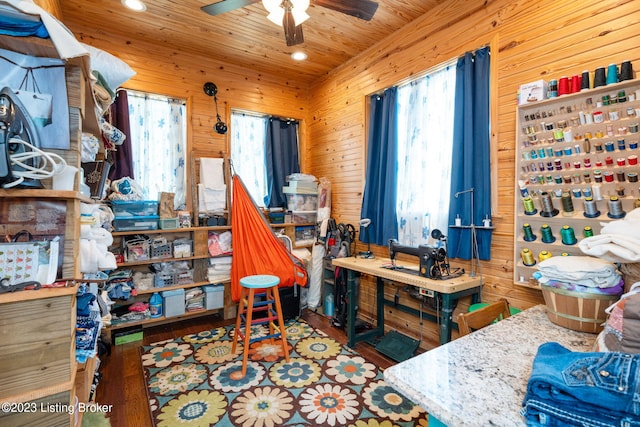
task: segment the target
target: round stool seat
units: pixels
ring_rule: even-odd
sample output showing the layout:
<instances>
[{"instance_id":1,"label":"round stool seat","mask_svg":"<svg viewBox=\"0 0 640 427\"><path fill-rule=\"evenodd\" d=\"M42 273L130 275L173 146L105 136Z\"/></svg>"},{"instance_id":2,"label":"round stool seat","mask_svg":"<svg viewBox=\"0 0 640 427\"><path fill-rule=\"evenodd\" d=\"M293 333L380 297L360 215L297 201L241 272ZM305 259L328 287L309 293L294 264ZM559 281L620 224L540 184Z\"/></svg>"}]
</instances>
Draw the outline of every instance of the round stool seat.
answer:
<instances>
[{"instance_id":1,"label":"round stool seat","mask_svg":"<svg viewBox=\"0 0 640 427\"><path fill-rule=\"evenodd\" d=\"M254 275L250 276L247 276L240 279L240 283L241 287L258 289L264 288L268 288L276 286L280 283L280 279L278 276L268 275Z\"/></svg>"}]
</instances>

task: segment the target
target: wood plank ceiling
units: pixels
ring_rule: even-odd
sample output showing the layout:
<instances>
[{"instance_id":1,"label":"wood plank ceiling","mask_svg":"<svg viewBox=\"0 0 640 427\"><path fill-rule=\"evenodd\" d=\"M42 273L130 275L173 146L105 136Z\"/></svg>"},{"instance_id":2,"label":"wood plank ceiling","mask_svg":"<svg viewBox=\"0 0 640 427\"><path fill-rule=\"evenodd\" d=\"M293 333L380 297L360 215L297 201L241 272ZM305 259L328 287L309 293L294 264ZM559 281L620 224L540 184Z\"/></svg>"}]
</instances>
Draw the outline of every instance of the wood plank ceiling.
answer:
<instances>
[{"instance_id":1,"label":"wood plank ceiling","mask_svg":"<svg viewBox=\"0 0 640 427\"><path fill-rule=\"evenodd\" d=\"M120 0L87 1L83 0L60 0L62 21L80 39L89 44L96 33L103 36L120 35L129 40L147 41L164 45L176 50L184 51L269 74L292 75L303 81L311 82L363 51L446 0L376 0L379 6L372 20L366 21L312 4L307 11L311 18L302 24L304 35L304 44L288 47L285 41L283 29L268 20L266 11L260 2L216 16L212 16L202 11L200 7L216 2L216 0L144 0L148 9L143 12L134 12L124 7ZM291 53L298 50L305 52L308 56L307 60L298 63L290 58Z\"/></svg>"}]
</instances>

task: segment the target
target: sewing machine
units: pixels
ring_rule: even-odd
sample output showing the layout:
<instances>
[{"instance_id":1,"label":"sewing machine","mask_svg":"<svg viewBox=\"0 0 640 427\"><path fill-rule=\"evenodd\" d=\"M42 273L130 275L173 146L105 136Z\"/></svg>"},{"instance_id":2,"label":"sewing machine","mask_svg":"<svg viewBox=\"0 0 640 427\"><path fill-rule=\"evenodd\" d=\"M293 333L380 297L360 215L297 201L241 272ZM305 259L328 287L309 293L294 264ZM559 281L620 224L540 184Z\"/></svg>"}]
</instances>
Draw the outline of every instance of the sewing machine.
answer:
<instances>
[{"instance_id":1,"label":"sewing machine","mask_svg":"<svg viewBox=\"0 0 640 427\"><path fill-rule=\"evenodd\" d=\"M395 239L389 239L389 257L392 263L391 268L411 273L416 274L415 270L409 269L395 265L395 260L396 254L401 253L418 257L419 261L419 266L418 275L432 279L449 279L464 274L464 269L458 269L452 274L450 270L446 248L444 246L439 248L429 245L421 245L414 247L402 245ZM447 239L439 230L434 229L431 235L434 239L438 240L444 243Z\"/></svg>"}]
</instances>

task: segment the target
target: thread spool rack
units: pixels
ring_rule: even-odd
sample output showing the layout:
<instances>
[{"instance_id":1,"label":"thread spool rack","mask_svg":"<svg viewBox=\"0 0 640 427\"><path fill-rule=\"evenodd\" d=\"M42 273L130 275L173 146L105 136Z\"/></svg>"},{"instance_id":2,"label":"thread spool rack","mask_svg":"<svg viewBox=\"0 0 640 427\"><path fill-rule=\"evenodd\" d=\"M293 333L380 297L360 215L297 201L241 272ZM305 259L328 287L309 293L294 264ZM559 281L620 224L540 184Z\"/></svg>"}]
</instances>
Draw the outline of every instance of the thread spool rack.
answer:
<instances>
[{"instance_id":1,"label":"thread spool rack","mask_svg":"<svg viewBox=\"0 0 640 427\"><path fill-rule=\"evenodd\" d=\"M640 79L635 79L518 106L516 130L516 165L514 237L514 283L521 286L540 288L531 275L536 271L541 251L544 258L563 254L584 255L578 245L586 234L599 235L603 223L623 218L627 213L635 208L636 200L640 198L640 166L637 161L640 156ZM523 249L528 249L528 253L522 254Z\"/></svg>"}]
</instances>

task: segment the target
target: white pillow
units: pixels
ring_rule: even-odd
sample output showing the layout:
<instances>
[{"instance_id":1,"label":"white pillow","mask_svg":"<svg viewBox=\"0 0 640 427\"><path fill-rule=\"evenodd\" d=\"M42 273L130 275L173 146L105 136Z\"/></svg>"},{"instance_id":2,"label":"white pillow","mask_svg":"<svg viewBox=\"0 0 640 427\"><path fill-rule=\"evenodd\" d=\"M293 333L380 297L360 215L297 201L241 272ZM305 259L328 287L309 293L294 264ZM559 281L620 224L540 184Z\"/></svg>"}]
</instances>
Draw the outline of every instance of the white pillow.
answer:
<instances>
[{"instance_id":1,"label":"white pillow","mask_svg":"<svg viewBox=\"0 0 640 427\"><path fill-rule=\"evenodd\" d=\"M90 65L92 71L98 71L112 90L114 91L137 73L134 70L130 68L128 64L118 58L107 52L89 45L82 43L82 45L90 52Z\"/></svg>"}]
</instances>

